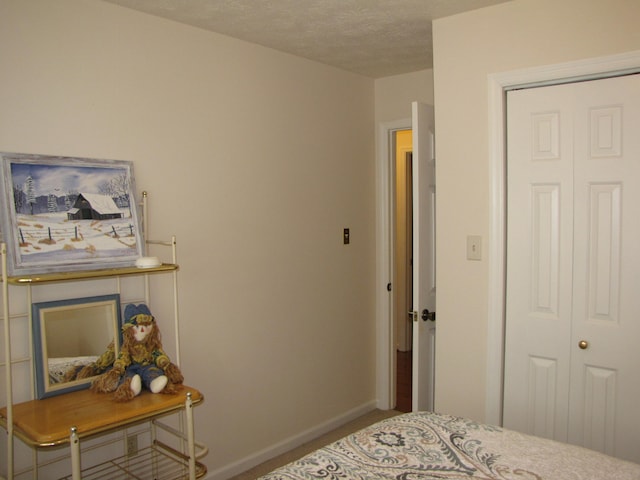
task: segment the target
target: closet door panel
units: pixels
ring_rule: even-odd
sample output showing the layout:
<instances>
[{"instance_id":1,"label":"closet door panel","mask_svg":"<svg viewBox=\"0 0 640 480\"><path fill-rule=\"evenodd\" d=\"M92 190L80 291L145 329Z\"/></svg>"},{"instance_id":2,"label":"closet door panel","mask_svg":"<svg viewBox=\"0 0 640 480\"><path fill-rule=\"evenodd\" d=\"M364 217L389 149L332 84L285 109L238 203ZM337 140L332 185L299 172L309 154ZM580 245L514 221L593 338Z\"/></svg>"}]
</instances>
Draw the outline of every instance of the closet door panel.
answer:
<instances>
[{"instance_id":1,"label":"closet door panel","mask_svg":"<svg viewBox=\"0 0 640 480\"><path fill-rule=\"evenodd\" d=\"M507 269L504 407L504 426L522 431L588 447L640 463L640 411L634 406L640 394L638 371L640 367L640 295L637 291L640 268L640 132L640 75L630 76L508 92L507 163Z\"/></svg>"}]
</instances>

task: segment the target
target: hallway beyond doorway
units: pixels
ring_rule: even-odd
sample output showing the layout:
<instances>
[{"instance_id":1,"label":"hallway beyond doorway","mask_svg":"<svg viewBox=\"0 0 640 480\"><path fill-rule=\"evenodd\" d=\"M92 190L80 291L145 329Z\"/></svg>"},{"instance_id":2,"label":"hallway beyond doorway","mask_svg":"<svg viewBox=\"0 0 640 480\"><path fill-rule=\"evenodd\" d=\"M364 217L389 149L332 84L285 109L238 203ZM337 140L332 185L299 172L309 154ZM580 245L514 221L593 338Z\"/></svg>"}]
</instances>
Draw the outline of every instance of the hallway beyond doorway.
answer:
<instances>
[{"instance_id":1,"label":"hallway beyond doorway","mask_svg":"<svg viewBox=\"0 0 640 480\"><path fill-rule=\"evenodd\" d=\"M397 350L397 364L396 387L396 405L395 409L402 412L411 412L412 408L412 351L403 351Z\"/></svg>"}]
</instances>

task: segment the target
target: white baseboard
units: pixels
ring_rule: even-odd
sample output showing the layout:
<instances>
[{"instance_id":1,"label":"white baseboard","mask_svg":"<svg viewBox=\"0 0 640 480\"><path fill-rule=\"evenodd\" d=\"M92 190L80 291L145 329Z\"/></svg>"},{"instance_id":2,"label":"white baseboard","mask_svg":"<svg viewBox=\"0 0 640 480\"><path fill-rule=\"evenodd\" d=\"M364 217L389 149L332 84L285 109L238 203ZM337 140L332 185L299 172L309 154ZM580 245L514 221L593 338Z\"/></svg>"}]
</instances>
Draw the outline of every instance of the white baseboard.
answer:
<instances>
[{"instance_id":1,"label":"white baseboard","mask_svg":"<svg viewBox=\"0 0 640 480\"><path fill-rule=\"evenodd\" d=\"M284 440L233 463L224 466L214 471L210 471L205 478L205 480L225 480L252 468L270 459L302 445L363 415L375 409L377 401L373 400L329 420L325 422ZM209 453L215 455L215 450Z\"/></svg>"}]
</instances>

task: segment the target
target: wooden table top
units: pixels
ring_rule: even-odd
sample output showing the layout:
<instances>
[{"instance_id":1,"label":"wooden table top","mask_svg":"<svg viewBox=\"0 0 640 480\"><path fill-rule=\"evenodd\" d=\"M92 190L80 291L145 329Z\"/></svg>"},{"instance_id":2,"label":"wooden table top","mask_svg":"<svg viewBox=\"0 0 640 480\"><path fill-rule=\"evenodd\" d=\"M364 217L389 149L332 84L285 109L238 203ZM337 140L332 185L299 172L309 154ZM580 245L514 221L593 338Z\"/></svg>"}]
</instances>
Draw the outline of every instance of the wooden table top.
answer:
<instances>
[{"instance_id":1,"label":"wooden table top","mask_svg":"<svg viewBox=\"0 0 640 480\"><path fill-rule=\"evenodd\" d=\"M30 445L37 447L55 446L69 443L70 428L77 427L77 437L81 438L118 429L124 426L183 409L186 404L187 394L191 393L191 399L194 406L202 402L204 398L200 392L192 387L184 386L177 394L154 394L146 390L129 402L115 402L110 394L94 393L87 389L51 397L40 400L35 400L13 405L13 414L14 434ZM7 408L3 407L0 411L0 425L7 427Z\"/></svg>"}]
</instances>

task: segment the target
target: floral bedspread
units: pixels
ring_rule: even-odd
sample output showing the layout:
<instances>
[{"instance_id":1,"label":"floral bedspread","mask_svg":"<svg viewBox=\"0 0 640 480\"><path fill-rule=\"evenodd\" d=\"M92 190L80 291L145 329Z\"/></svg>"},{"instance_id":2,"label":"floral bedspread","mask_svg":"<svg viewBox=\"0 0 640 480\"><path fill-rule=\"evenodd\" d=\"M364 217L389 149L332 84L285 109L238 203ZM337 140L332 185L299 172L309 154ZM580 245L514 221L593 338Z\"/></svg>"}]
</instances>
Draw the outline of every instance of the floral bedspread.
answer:
<instances>
[{"instance_id":1,"label":"floral bedspread","mask_svg":"<svg viewBox=\"0 0 640 480\"><path fill-rule=\"evenodd\" d=\"M586 449L526 435L497 427L477 423L466 419L431 413L421 412L405 414L385 420L346 437L262 477L262 480L335 479L392 479L403 480L454 479L511 480L640 480L640 465L624 461Z\"/></svg>"}]
</instances>

